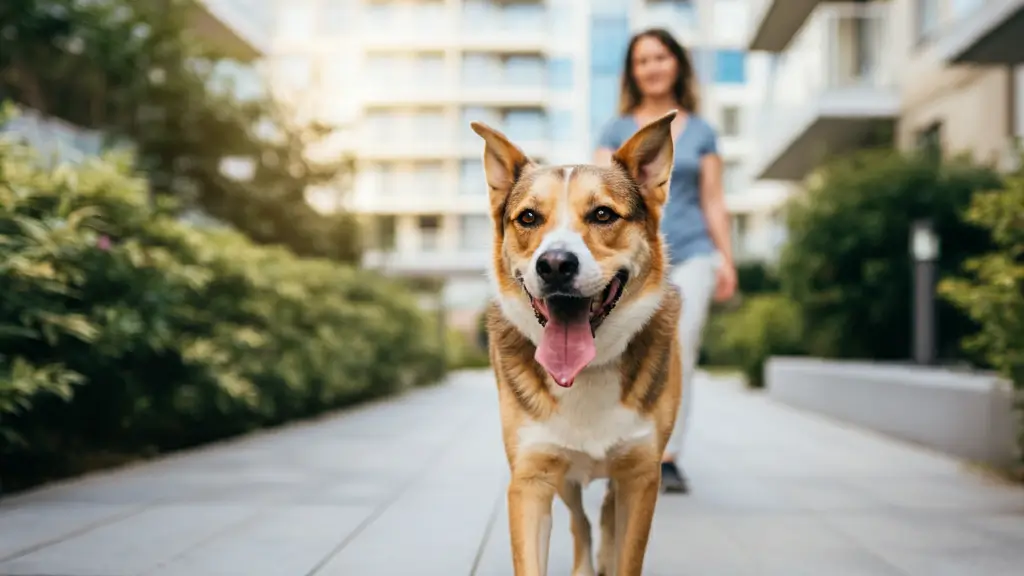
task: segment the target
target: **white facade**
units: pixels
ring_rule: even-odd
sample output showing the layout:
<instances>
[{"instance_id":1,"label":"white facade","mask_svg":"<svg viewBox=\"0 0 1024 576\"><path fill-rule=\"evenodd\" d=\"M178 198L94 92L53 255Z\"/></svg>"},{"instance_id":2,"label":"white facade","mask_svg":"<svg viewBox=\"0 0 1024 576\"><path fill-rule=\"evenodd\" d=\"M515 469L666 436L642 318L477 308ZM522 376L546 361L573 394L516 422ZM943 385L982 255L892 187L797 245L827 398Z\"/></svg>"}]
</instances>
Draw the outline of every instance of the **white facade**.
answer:
<instances>
[{"instance_id":1,"label":"white facade","mask_svg":"<svg viewBox=\"0 0 1024 576\"><path fill-rule=\"evenodd\" d=\"M592 157L595 124L605 113L592 111L592 92L615 90L606 71L603 84L595 85L595 67L624 59L620 46L592 66L594 47L602 45L594 15L622 13L632 31L655 25L670 27L687 47L701 49L728 48L744 50L750 10L745 0L698 0L693 2L638 0L349 0L271 0L274 29L266 70L276 93L294 106L299 117L317 117L344 127L328 154L348 150L356 156L359 170L352 195L343 199L330 189L311 195L310 202L325 211L346 207L364 215L375 231L364 264L398 274L441 274L449 277L449 307L478 309L490 291L484 274L490 258L491 228L481 160L482 140L468 128L471 121L480 120L502 130L537 160L553 163L586 162ZM748 82L703 86L704 113L720 131L728 201L735 214L737 259L771 256L777 229L771 216L785 194L784 188L752 184L748 162L752 151L750 133L766 74L763 60L750 59Z\"/></svg>"},{"instance_id":2,"label":"white facade","mask_svg":"<svg viewBox=\"0 0 1024 576\"><path fill-rule=\"evenodd\" d=\"M868 1L784 0L758 0L760 8L748 36L750 49L774 53L778 63L771 77L763 122L758 132L758 156L754 163L755 176L801 183L822 161L871 145L892 144L903 150L934 146L946 155L971 154L976 160L1007 168L1015 166L1015 147L1024 134L1024 82L1021 78L1024 55L1019 38L1024 29L1024 0L872 0Z\"/></svg>"}]
</instances>

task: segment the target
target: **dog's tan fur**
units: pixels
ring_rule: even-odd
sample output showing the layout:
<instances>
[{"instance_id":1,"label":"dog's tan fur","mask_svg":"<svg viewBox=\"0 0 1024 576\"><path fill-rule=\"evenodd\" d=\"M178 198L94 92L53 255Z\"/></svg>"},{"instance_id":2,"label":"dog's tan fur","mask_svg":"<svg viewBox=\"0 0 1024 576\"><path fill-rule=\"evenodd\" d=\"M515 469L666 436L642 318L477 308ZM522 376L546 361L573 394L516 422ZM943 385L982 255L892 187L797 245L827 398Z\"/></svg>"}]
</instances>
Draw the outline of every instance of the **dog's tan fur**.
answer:
<instances>
[{"instance_id":1,"label":"dog's tan fur","mask_svg":"<svg viewBox=\"0 0 1024 576\"><path fill-rule=\"evenodd\" d=\"M660 483L660 460L674 425L681 394L681 363L677 327L681 310L681 296L668 279L665 251L658 227L666 196L674 151L670 127L674 112L642 128L614 154L611 166L542 167L534 163L502 134L478 122L471 126L485 141L484 162L494 226L493 278L499 295L488 311L489 355L497 380L502 434L512 478L508 490L509 523L515 576L546 575L551 507L556 493L570 509L574 542L574 576L594 575L590 524L582 505L581 486L594 477L609 480L600 520L601 545L596 573L608 576L640 576ZM649 430L649 434L609 444L603 454L595 455L558 442L558 435L544 427L563 417L569 391L558 386L534 358L537 329L521 312L531 305L517 277L550 229L559 225L578 233L608 280L627 262L633 272L618 304L597 331L598 356L574 384L572 434L583 439L607 439L600 416L612 414L629 423L621 425L623 431ZM617 405L590 416L584 396L603 382L617 386ZM610 225L596 225L586 217L598 206L606 206L622 217ZM524 228L515 218L525 209L531 209L539 220Z\"/></svg>"}]
</instances>

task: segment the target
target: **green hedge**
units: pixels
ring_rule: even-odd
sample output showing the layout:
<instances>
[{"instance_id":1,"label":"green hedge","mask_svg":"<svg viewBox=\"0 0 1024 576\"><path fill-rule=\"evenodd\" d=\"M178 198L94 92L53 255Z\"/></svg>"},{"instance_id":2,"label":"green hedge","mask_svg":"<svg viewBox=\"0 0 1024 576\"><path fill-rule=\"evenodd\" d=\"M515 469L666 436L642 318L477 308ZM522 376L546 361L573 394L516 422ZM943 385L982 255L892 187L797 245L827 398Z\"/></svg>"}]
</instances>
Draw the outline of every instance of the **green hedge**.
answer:
<instances>
[{"instance_id":1,"label":"green hedge","mask_svg":"<svg viewBox=\"0 0 1024 576\"><path fill-rule=\"evenodd\" d=\"M989 231L997 247L995 251L969 259L963 267L969 276L961 278L948 278L940 284L940 293L981 325L981 330L965 339L964 346L980 354L1005 377L1013 383L1016 391L1019 425L1018 442L1021 458L1020 473L1024 479L1024 173L1009 179L1005 190L977 194L966 214L967 219Z\"/></svg>"},{"instance_id":2,"label":"green hedge","mask_svg":"<svg viewBox=\"0 0 1024 576\"><path fill-rule=\"evenodd\" d=\"M763 367L769 356L777 355L802 355L805 351L800 310L792 300L777 294L763 294L747 298L737 309L720 312L711 316L703 340L704 366L737 368L742 371L749 386L759 388L764 386Z\"/></svg>"},{"instance_id":3,"label":"green hedge","mask_svg":"<svg viewBox=\"0 0 1024 576\"><path fill-rule=\"evenodd\" d=\"M940 278L958 273L967 259L993 249L988 232L962 217L976 191L1001 188L1001 177L991 169L958 160L939 163L923 156L905 155L889 150L861 151L823 166L817 182L787 205L789 240L782 253L779 272L783 293L800 305L810 354L821 357L902 360L911 357L912 265L909 249L909 232L914 219L931 218L942 243L936 270ZM937 306L938 348L941 359L983 363L984 359L961 349L961 340L979 327L966 313L944 301Z\"/></svg>"},{"instance_id":4,"label":"green hedge","mask_svg":"<svg viewBox=\"0 0 1024 576\"><path fill-rule=\"evenodd\" d=\"M299 259L283 248L258 247L232 231L198 230L179 223L169 212L151 205L145 180L131 176L127 159L110 158L77 167L42 168L30 149L0 138L0 453L5 491L90 467L85 458L115 459L179 448L305 416L442 377L446 367L438 342L409 291L376 274L321 260Z\"/></svg>"}]
</instances>

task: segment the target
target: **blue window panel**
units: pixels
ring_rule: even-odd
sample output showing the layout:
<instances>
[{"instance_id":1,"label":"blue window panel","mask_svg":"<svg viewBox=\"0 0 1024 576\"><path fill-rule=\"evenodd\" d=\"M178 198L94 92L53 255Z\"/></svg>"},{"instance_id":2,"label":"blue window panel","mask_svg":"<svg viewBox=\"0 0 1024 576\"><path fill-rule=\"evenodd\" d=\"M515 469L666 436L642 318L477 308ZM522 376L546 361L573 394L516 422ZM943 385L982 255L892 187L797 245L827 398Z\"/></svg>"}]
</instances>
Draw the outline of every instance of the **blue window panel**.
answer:
<instances>
[{"instance_id":1,"label":"blue window panel","mask_svg":"<svg viewBox=\"0 0 1024 576\"><path fill-rule=\"evenodd\" d=\"M630 37L629 19L625 17L602 17L594 16L591 21L591 69L593 73L610 73L619 74L621 71Z\"/></svg>"},{"instance_id":2,"label":"blue window panel","mask_svg":"<svg viewBox=\"0 0 1024 576\"><path fill-rule=\"evenodd\" d=\"M628 15L629 9L629 2L626 0L591 0L591 5L590 9L593 14L606 15Z\"/></svg>"},{"instance_id":3,"label":"blue window panel","mask_svg":"<svg viewBox=\"0 0 1024 576\"><path fill-rule=\"evenodd\" d=\"M558 109L552 111L549 123L550 137L553 141L571 141L574 133L573 126L573 114L572 110L566 109Z\"/></svg>"},{"instance_id":4,"label":"blue window panel","mask_svg":"<svg viewBox=\"0 0 1024 576\"><path fill-rule=\"evenodd\" d=\"M693 48L689 50L690 61L694 68L698 81L702 84L712 82L714 66L716 52L708 49Z\"/></svg>"},{"instance_id":5,"label":"blue window panel","mask_svg":"<svg viewBox=\"0 0 1024 576\"><path fill-rule=\"evenodd\" d=\"M720 50L715 53L714 82L720 84L746 84L746 56L745 52L738 50Z\"/></svg>"},{"instance_id":6,"label":"blue window panel","mask_svg":"<svg viewBox=\"0 0 1024 576\"><path fill-rule=\"evenodd\" d=\"M573 62L571 58L565 57L552 58L548 63L548 83L550 88L555 89L570 89L574 86L573 69Z\"/></svg>"},{"instance_id":7,"label":"blue window panel","mask_svg":"<svg viewBox=\"0 0 1024 576\"><path fill-rule=\"evenodd\" d=\"M506 115L504 126L506 135L512 140L535 141L544 139L547 131L546 120L544 112L539 110L535 111L531 110L517 110L513 111L509 111Z\"/></svg>"},{"instance_id":8,"label":"blue window panel","mask_svg":"<svg viewBox=\"0 0 1024 576\"><path fill-rule=\"evenodd\" d=\"M604 127L617 115L620 80L617 75L603 75L592 78L590 106L590 120L592 144L596 146L597 140Z\"/></svg>"}]
</instances>

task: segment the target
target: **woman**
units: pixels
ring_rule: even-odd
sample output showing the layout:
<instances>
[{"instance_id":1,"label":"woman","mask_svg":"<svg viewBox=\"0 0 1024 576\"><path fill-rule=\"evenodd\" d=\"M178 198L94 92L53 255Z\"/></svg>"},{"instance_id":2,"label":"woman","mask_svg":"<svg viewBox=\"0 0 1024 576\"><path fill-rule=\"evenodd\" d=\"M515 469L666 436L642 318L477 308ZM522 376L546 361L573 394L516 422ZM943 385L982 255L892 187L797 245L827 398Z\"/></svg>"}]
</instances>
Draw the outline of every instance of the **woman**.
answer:
<instances>
[{"instance_id":1,"label":"woman","mask_svg":"<svg viewBox=\"0 0 1024 576\"><path fill-rule=\"evenodd\" d=\"M668 246L672 280L681 287L684 303L680 328L683 358L683 396L674 430L663 458L662 471L663 489L672 492L688 492L687 480L678 465L692 397L693 377L700 348L703 327L713 298L721 302L733 296L737 283L730 242L729 221L722 190L722 164L717 149L717 136L713 128L696 113L698 107L694 69L686 51L666 30L650 29L635 35L628 46L621 89L619 115L606 125L600 137L595 157L597 164L608 164L614 151L642 126L674 109L680 111L672 124L675 152L669 199L663 213L662 230Z\"/></svg>"}]
</instances>

